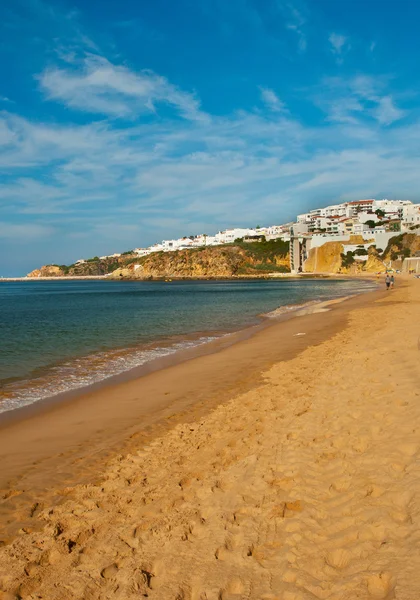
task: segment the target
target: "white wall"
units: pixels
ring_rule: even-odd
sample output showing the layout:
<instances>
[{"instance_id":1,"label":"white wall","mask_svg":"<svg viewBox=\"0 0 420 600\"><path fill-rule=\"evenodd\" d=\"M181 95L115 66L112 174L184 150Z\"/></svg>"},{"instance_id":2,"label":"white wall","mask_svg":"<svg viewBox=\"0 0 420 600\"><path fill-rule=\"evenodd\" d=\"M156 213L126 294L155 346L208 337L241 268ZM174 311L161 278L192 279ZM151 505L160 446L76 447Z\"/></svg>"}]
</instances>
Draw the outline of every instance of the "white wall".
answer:
<instances>
[{"instance_id":1,"label":"white wall","mask_svg":"<svg viewBox=\"0 0 420 600\"><path fill-rule=\"evenodd\" d=\"M293 228L294 234L297 235L307 233L309 229L308 224L300 222L299 222L295 224L294 223Z\"/></svg>"},{"instance_id":2,"label":"white wall","mask_svg":"<svg viewBox=\"0 0 420 600\"><path fill-rule=\"evenodd\" d=\"M320 234L316 234L309 238L307 242L307 247L310 249L314 248L319 247L328 242L345 242L349 240L349 235L336 235Z\"/></svg>"},{"instance_id":3,"label":"white wall","mask_svg":"<svg viewBox=\"0 0 420 600\"><path fill-rule=\"evenodd\" d=\"M377 231L373 230L373 234L375 241L376 247L385 250L386 246L387 246L390 239L395 236L398 235L398 232L387 232L383 230L381 231Z\"/></svg>"}]
</instances>

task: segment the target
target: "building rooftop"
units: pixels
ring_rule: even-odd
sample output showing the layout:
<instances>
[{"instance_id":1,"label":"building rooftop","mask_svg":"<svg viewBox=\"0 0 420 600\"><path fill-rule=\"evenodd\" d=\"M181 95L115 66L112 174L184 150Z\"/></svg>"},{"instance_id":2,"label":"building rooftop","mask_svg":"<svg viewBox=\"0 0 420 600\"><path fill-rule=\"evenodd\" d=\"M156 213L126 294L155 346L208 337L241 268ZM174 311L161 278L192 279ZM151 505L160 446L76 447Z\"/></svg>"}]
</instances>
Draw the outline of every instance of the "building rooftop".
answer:
<instances>
[{"instance_id":1,"label":"building rooftop","mask_svg":"<svg viewBox=\"0 0 420 600\"><path fill-rule=\"evenodd\" d=\"M375 201L371 199L367 199L365 200L360 200L352 201L348 202L349 205L362 204L371 204Z\"/></svg>"}]
</instances>

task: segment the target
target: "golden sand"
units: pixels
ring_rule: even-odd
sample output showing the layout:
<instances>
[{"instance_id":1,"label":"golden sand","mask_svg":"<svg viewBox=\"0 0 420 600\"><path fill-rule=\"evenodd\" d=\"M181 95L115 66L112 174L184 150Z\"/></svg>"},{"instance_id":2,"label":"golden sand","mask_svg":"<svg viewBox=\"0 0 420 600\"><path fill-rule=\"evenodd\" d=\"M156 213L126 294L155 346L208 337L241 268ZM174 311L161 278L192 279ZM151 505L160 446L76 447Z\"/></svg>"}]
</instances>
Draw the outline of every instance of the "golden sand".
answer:
<instances>
[{"instance_id":1,"label":"golden sand","mask_svg":"<svg viewBox=\"0 0 420 600\"><path fill-rule=\"evenodd\" d=\"M289 359L274 363L250 386L195 419L180 423L126 454L112 457L93 481L61 488L62 501L54 506L33 504L33 532L29 526L0 551L0 598L29 600L106 599L137 600L144 597L160 600L246 600L381 599L418 600L420 592L420 280L408 280L394 290L352 308L330 336L326 335ZM309 331L310 319L295 319L295 334ZM332 313L310 317L327 325L335 319ZM274 334L272 328L261 333L263 338ZM200 368L192 361L182 368ZM250 339L248 350L256 347Z\"/></svg>"}]
</instances>

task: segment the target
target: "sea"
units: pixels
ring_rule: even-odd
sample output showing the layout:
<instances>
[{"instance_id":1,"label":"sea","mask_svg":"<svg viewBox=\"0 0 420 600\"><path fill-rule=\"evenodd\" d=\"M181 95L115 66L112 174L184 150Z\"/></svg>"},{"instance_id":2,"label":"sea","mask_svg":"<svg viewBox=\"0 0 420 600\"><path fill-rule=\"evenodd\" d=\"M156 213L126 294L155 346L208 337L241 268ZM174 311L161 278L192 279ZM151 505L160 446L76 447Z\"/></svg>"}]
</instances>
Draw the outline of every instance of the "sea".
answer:
<instances>
[{"instance_id":1,"label":"sea","mask_svg":"<svg viewBox=\"0 0 420 600\"><path fill-rule=\"evenodd\" d=\"M285 279L268 280L204 281L32 281L0 282L0 413L10 411L62 393L78 389L128 371L161 357L175 354L181 350L197 347L234 332L261 323L264 319L290 312L303 305L356 294L374 289L375 283L367 281L320 279Z\"/></svg>"}]
</instances>

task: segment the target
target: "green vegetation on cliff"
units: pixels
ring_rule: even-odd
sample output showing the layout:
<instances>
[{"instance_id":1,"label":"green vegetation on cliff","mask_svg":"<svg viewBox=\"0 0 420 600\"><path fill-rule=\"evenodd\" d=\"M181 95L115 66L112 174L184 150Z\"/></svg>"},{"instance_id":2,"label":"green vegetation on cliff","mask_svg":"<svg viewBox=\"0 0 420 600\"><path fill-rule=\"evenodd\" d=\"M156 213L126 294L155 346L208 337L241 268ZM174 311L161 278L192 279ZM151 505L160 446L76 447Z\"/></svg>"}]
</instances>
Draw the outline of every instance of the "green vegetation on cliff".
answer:
<instances>
[{"instance_id":1,"label":"green vegetation on cliff","mask_svg":"<svg viewBox=\"0 0 420 600\"><path fill-rule=\"evenodd\" d=\"M142 279L165 278L207 278L255 276L265 275L270 272L289 272L288 244L254 243L235 242L234 244L230 244L175 251L166 253L162 252L154 253L139 259L131 259L127 261L125 266L118 269L111 277L116 278L137 278Z\"/></svg>"},{"instance_id":2,"label":"green vegetation on cliff","mask_svg":"<svg viewBox=\"0 0 420 600\"><path fill-rule=\"evenodd\" d=\"M51 266L43 267L29 275L35 277L40 276L86 276L110 274L114 278L136 278L140 279L161 278L208 278L246 276L260 276L272 272L289 272L289 243L278 240L246 243L241 241L230 244L189 249L172 252L156 252L143 257L138 257L130 252L116 258L112 257L102 260L97 257L70 266L60 265L51 270Z\"/></svg>"},{"instance_id":3,"label":"green vegetation on cliff","mask_svg":"<svg viewBox=\"0 0 420 600\"><path fill-rule=\"evenodd\" d=\"M289 253L289 243L279 239L275 240L264 240L260 242L253 242L235 241L234 245L243 249L256 260L260 260L264 263L274 263L278 257L286 257Z\"/></svg>"}]
</instances>

